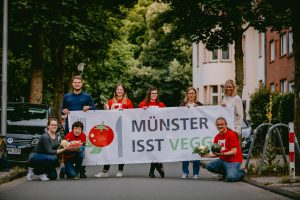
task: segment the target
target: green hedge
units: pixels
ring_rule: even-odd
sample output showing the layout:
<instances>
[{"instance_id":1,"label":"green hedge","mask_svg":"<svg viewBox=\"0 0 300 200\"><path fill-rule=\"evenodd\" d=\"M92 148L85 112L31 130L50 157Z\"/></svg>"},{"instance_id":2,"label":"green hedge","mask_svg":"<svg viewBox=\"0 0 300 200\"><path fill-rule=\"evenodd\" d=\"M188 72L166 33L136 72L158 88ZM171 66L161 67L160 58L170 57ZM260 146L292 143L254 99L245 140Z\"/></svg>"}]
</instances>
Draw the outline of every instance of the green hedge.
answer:
<instances>
[{"instance_id":1,"label":"green hedge","mask_svg":"<svg viewBox=\"0 0 300 200\"><path fill-rule=\"evenodd\" d=\"M261 87L254 93L250 96L251 99L250 104L249 113L251 120L252 126L254 129L260 124L268 122L267 114L268 106L270 102L270 95L272 95L272 119L271 123L274 124L279 123L283 123L288 124L288 122L290 122L294 121L294 93L273 93L268 89L264 87Z\"/></svg>"},{"instance_id":2,"label":"green hedge","mask_svg":"<svg viewBox=\"0 0 300 200\"><path fill-rule=\"evenodd\" d=\"M274 93L264 87L260 87L256 92L251 95L251 99L250 104L249 113L251 120L253 130L254 129L261 124L269 122L267 115L269 105L270 101L270 94L272 97L272 117L271 124L281 123L288 124L288 122L294 121L294 93ZM265 137L266 133L267 133L268 127L263 127L259 132L256 139L254 151L253 150L254 155L259 155L261 152ZM288 145L288 130L285 128L279 128L280 130L284 146L287 147ZM277 138L274 142L275 146L278 146L278 141Z\"/></svg>"}]
</instances>

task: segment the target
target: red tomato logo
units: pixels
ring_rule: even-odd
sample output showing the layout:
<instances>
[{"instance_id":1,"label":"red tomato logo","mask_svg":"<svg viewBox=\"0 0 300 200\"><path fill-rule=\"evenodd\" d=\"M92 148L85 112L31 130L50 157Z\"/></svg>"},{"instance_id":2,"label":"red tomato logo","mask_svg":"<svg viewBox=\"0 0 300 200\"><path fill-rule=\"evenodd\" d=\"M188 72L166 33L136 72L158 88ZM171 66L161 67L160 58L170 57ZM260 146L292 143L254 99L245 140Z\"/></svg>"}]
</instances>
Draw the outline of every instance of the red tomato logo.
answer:
<instances>
[{"instance_id":1,"label":"red tomato logo","mask_svg":"<svg viewBox=\"0 0 300 200\"><path fill-rule=\"evenodd\" d=\"M89 134L89 139L91 143L95 146L99 147L103 147L107 146L111 144L114 138L114 134L112 130L109 126L105 125L102 122L102 124L94 126L90 131Z\"/></svg>"}]
</instances>

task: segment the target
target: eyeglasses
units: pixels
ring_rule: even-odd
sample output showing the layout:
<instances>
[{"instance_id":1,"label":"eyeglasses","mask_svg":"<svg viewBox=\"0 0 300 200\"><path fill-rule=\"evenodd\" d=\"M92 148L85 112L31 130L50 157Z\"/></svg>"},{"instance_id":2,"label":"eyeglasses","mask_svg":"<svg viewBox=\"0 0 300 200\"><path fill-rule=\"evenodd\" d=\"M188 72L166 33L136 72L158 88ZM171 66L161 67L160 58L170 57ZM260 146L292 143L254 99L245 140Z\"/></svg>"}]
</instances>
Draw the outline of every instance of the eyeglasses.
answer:
<instances>
[{"instance_id":1,"label":"eyeglasses","mask_svg":"<svg viewBox=\"0 0 300 200\"><path fill-rule=\"evenodd\" d=\"M50 126L58 126L58 124L50 124Z\"/></svg>"}]
</instances>

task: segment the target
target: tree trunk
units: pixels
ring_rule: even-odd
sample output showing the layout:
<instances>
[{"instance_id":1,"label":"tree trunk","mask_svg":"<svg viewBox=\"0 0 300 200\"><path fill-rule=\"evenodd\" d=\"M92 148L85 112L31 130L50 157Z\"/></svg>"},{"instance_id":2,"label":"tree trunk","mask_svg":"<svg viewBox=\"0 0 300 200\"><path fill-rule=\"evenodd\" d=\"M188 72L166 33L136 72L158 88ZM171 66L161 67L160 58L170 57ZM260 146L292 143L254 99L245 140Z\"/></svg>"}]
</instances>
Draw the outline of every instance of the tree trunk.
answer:
<instances>
[{"instance_id":1,"label":"tree trunk","mask_svg":"<svg viewBox=\"0 0 300 200\"><path fill-rule=\"evenodd\" d=\"M241 26L237 29L237 33L241 33L239 34L237 34L235 41L234 48L235 46L235 80L237 85L237 89L238 95L242 98L243 87L244 83L244 76L243 61L243 57L242 40L243 31L242 30L242 26Z\"/></svg>"},{"instance_id":2,"label":"tree trunk","mask_svg":"<svg viewBox=\"0 0 300 200\"><path fill-rule=\"evenodd\" d=\"M55 91L54 96L54 100L53 104L55 112L59 119L61 119L61 111L60 111L62 103L64 92L64 78L65 78L64 74L65 64L66 52L66 48L64 47L57 48L53 47L51 50L51 52L52 62L55 68L56 73L55 77L56 77L54 85Z\"/></svg>"},{"instance_id":3,"label":"tree trunk","mask_svg":"<svg viewBox=\"0 0 300 200\"><path fill-rule=\"evenodd\" d=\"M43 60L44 40L44 36L42 32L40 31L35 31L33 32L32 55L32 65L31 78L32 76L31 82L30 95L29 102L37 104L42 103L43 93Z\"/></svg>"},{"instance_id":4,"label":"tree trunk","mask_svg":"<svg viewBox=\"0 0 300 200\"><path fill-rule=\"evenodd\" d=\"M293 33L293 50L294 54L295 74L295 78L294 83L295 81L294 90L295 93L294 98L295 107L294 114L294 120L295 134L297 138L298 142L299 145L300 143L300 51L299 53L300 47L300 23L299 25L300 12L296 11L297 7L298 8L295 4L293 14L294 12L293 19L292 29ZM296 173L296 175L300 176L300 155L296 153L296 158L295 162L296 168L295 167Z\"/></svg>"}]
</instances>

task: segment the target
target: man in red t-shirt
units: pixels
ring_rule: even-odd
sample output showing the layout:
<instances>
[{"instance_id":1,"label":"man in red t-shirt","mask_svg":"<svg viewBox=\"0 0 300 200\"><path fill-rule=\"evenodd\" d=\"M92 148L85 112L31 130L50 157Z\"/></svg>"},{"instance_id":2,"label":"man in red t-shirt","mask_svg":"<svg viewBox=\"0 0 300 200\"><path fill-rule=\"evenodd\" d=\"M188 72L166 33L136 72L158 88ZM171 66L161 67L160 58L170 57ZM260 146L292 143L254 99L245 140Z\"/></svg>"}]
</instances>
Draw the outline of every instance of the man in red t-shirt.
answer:
<instances>
[{"instance_id":1,"label":"man in red t-shirt","mask_svg":"<svg viewBox=\"0 0 300 200\"><path fill-rule=\"evenodd\" d=\"M245 174L245 171L240 169L242 161L242 154L239 142L238 135L233 131L227 127L227 122L225 118L221 117L216 119L216 126L219 132L214 139L214 143L221 145L221 150L219 153L215 152L207 155L202 155L200 156L211 158L219 157L218 159L214 160L207 164L206 169L211 172L221 174L226 181L231 182L242 180Z\"/></svg>"},{"instance_id":2,"label":"man in red t-shirt","mask_svg":"<svg viewBox=\"0 0 300 200\"><path fill-rule=\"evenodd\" d=\"M83 134L83 123L79 121L77 121L73 123L72 127L72 131L67 134L64 139L61 143L61 146L65 147L69 147L67 151L63 153L63 157L65 168L65 172L68 178L72 178L77 179L79 178L79 174L82 164L83 160L84 148L85 150L86 136L84 132Z\"/></svg>"}]
</instances>

